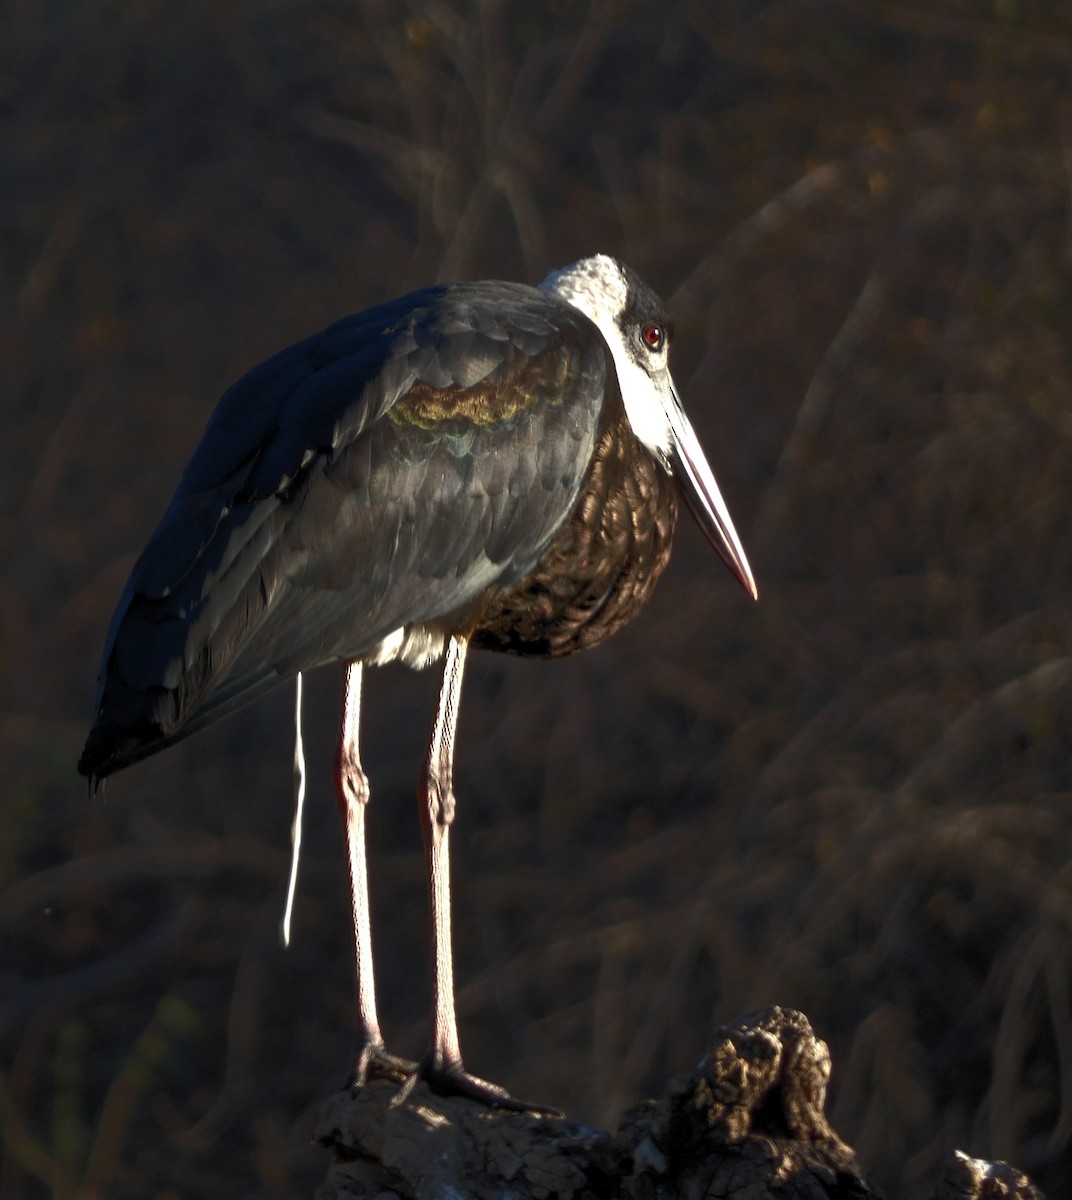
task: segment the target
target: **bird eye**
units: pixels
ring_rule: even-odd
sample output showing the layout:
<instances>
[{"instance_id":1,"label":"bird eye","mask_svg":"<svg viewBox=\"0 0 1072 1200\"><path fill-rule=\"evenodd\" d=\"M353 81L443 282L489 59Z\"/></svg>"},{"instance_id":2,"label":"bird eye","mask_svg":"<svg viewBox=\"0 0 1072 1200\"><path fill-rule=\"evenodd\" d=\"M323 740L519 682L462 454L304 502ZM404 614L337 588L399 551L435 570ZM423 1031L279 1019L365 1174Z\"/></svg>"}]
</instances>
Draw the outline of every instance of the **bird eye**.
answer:
<instances>
[{"instance_id":1,"label":"bird eye","mask_svg":"<svg viewBox=\"0 0 1072 1200\"><path fill-rule=\"evenodd\" d=\"M645 344L651 351L658 351L662 349L665 337L664 330L658 325L651 324L645 327L642 332L642 337Z\"/></svg>"}]
</instances>

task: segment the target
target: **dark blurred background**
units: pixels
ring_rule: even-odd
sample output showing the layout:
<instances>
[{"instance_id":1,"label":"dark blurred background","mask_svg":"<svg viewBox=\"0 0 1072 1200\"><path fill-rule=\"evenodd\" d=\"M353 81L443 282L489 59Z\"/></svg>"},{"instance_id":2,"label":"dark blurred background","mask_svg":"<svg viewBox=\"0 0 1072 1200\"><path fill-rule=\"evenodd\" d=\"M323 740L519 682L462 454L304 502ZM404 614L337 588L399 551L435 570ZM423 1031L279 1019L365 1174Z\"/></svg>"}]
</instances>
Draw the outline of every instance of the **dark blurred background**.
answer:
<instances>
[{"instance_id":1,"label":"dark blurred background","mask_svg":"<svg viewBox=\"0 0 1072 1200\"><path fill-rule=\"evenodd\" d=\"M317 1107L348 1071L352 998L343 856L329 779L342 676L329 670L308 681L308 840L290 951L279 946L292 806L290 688L110 782L104 799L89 801L74 768L88 722L99 651L116 597L223 388L256 361L337 317L436 278L525 278L598 250L621 255L670 301L677 315L674 373L733 511L762 590L752 606L686 520L671 567L647 613L604 649L551 665L474 656L461 715L455 877L459 1007L468 1066L600 1126L700 1056L716 1023L769 1001L802 1007L833 1051L832 1119L893 1196L921 1197L951 1147L1013 1160L1059 1197L1072 1178L1072 809L1070 201L1072 174L1072 11L1062 0L570 2L10 2L0 51L3 442L0 482L0 766L0 1195L3 1199L308 1197L326 1165L311 1139ZM425 891L415 791L437 680L390 667L367 678L364 747L373 789L371 865L381 1013L394 1050L421 1052L429 997Z\"/></svg>"}]
</instances>

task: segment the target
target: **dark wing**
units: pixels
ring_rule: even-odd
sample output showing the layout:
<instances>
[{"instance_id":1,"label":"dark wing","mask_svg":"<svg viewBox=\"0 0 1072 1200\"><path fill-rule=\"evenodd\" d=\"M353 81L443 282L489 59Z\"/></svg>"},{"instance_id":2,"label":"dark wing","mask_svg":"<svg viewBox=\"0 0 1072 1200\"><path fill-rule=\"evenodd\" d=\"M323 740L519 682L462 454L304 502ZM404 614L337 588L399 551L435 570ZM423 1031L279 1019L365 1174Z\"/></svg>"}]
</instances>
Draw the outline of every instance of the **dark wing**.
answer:
<instances>
[{"instance_id":1,"label":"dark wing","mask_svg":"<svg viewBox=\"0 0 1072 1200\"><path fill-rule=\"evenodd\" d=\"M510 284L455 284L426 290L344 320L258 366L228 391L215 411L163 519L133 569L110 626L98 685L97 715L78 768L95 779L159 750L296 673L333 660L361 658L392 630L464 610L493 586L508 585L527 574L572 508L593 452L609 368L603 339L582 314L537 290Z\"/></svg>"}]
</instances>

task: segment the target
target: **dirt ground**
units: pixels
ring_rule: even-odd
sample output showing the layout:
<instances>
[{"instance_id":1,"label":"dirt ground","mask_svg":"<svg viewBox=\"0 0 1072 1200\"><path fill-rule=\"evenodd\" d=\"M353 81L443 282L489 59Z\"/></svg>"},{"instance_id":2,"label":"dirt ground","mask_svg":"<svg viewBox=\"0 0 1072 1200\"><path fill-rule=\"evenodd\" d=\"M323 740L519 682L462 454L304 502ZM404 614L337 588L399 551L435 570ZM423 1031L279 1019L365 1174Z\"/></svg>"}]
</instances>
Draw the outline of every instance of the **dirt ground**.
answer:
<instances>
[{"instance_id":1,"label":"dirt ground","mask_svg":"<svg viewBox=\"0 0 1072 1200\"><path fill-rule=\"evenodd\" d=\"M132 0L42 4L11 0L0 57L0 353L4 442L0 478L0 1199L309 1197L326 1165L311 1137L317 1106L344 1081L350 1051L351 993L344 867L328 773L342 677L329 669L308 681L309 816L292 948L279 946L291 817L291 692L288 688L112 781L92 802L73 769L86 731L103 634L124 581L223 387L271 352L346 313L437 278L539 278L597 249L620 255L676 310L675 377L732 509L762 592L752 606L687 520L651 608L607 647L552 665L474 655L461 716L455 870L459 1011L468 1066L600 1126L699 1056L716 1023L763 1003L800 1007L832 1049L831 1120L892 1197L924 1197L950 1149L1014 1161L1056 1197L1072 1192L1072 544L1068 520L1072 456L1072 10L1057 0L770 0L565 3ZM427 1036L428 954L416 786L437 680L389 667L367 679L364 747L373 785L371 867L381 1011L392 1048L418 1055Z\"/></svg>"}]
</instances>

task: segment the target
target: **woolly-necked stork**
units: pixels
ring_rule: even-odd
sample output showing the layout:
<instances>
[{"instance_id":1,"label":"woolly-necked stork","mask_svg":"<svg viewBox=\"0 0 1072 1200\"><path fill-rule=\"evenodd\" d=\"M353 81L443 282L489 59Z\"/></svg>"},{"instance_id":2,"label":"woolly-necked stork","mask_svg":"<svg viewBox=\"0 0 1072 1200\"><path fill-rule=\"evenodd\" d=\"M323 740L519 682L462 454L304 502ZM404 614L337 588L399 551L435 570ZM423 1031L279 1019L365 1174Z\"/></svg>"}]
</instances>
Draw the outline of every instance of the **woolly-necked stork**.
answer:
<instances>
[{"instance_id":1,"label":"woolly-necked stork","mask_svg":"<svg viewBox=\"0 0 1072 1200\"><path fill-rule=\"evenodd\" d=\"M421 786L434 941L432 1046L418 1071L434 1087L500 1105L528 1107L463 1069L455 1017L450 927L448 836L455 809L452 763L463 670L469 646L551 659L597 644L638 614L668 562L680 494L729 569L754 598L756 585L721 495L667 369L672 323L663 303L631 270L602 254L551 273L537 289L508 281L434 285L342 320L258 365L224 394L167 510L133 569L108 631L96 698L96 717L78 767L94 783L196 731L297 673L337 661L348 666L335 781L346 834L353 905L358 1046L353 1080L360 1083L375 1064L400 1065L384 1048L375 1004L364 839L369 786L358 756L358 716L363 667L397 660L416 668L444 659L442 684Z\"/></svg>"}]
</instances>

